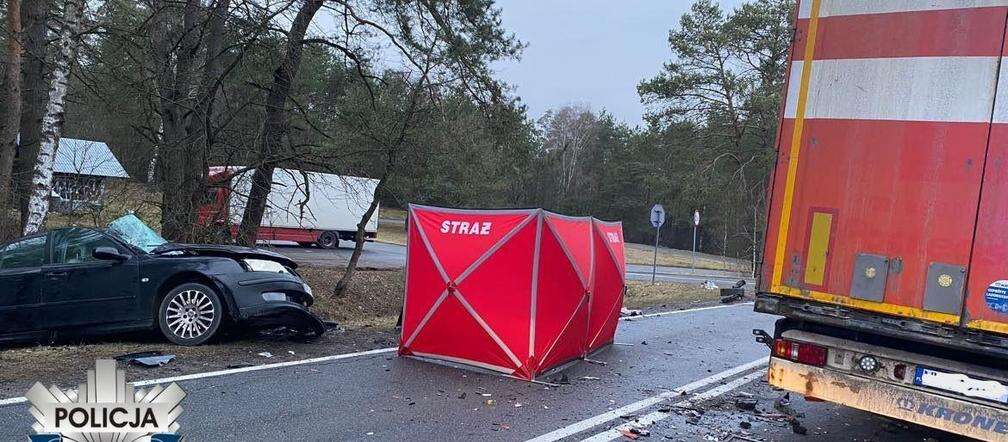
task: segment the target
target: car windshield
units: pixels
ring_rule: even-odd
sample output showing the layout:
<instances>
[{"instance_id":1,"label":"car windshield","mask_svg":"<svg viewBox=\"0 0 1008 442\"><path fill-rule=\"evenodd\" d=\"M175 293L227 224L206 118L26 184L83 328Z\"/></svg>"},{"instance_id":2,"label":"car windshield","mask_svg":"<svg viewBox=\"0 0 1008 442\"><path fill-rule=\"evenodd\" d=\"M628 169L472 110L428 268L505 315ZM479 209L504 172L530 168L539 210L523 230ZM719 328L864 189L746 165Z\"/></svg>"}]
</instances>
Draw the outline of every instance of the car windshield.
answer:
<instances>
[{"instance_id":1,"label":"car windshield","mask_svg":"<svg viewBox=\"0 0 1008 442\"><path fill-rule=\"evenodd\" d=\"M128 243L148 253L160 246L168 242L156 232L133 214L127 214L111 222L108 226L107 231Z\"/></svg>"}]
</instances>

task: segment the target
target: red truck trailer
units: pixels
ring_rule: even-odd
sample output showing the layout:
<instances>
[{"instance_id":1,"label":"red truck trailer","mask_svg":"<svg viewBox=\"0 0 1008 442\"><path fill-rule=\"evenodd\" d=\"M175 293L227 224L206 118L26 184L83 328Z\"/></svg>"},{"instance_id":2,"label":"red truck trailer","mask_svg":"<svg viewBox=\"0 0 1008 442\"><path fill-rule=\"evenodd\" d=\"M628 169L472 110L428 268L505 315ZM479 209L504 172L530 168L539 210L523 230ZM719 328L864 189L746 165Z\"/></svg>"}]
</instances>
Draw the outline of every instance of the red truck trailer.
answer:
<instances>
[{"instance_id":1,"label":"red truck trailer","mask_svg":"<svg viewBox=\"0 0 1008 442\"><path fill-rule=\"evenodd\" d=\"M316 245L323 248L338 248L342 242L355 242L358 225L375 197L378 180L374 179L286 169L275 169L273 182L257 235L257 241L291 241L303 246ZM251 185L252 171L233 166L229 167L210 167L208 178L211 188L207 203L199 208L197 223L202 226L220 226L227 233L234 237L240 224ZM366 240L377 239L378 215L377 209L365 224L364 235Z\"/></svg>"},{"instance_id":2,"label":"red truck trailer","mask_svg":"<svg viewBox=\"0 0 1008 442\"><path fill-rule=\"evenodd\" d=\"M809 396L981 439L1008 441L1008 175L1008 78L1005 61L1008 0L801 0L798 5L771 189L764 258L755 310L780 316L773 338L768 380L773 385Z\"/></svg>"}]
</instances>

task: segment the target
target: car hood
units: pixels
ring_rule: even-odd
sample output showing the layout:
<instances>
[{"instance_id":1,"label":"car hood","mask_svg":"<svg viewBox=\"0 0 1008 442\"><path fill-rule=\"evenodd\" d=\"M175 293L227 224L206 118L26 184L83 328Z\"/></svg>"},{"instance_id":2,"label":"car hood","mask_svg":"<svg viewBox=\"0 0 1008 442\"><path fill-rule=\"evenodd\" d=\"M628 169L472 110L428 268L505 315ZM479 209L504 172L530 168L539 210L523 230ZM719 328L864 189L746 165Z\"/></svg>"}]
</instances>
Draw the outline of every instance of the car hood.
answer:
<instances>
[{"instance_id":1,"label":"car hood","mask_svg":"<svg viewBox=\"0 0 1008 442\"><path fill-rule=\"evenodd\" d=\"M297 268L297 263L284 255L264 249L229 245L201 244L188 244L166 243L154 249L151 253L161 255L181 252L187 254L192 254L204 256L218 256L229 257L237 259L246 258L264 259L276 261L292 269Z\"/></svg>"}]
</instances>

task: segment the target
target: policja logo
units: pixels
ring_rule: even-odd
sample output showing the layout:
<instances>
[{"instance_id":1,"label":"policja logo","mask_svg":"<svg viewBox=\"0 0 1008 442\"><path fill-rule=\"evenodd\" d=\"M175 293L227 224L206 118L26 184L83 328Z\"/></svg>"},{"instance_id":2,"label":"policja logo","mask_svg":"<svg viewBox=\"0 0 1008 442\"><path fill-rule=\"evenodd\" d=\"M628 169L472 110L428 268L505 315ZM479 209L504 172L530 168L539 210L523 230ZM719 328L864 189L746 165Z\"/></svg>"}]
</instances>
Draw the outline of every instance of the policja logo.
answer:
<instances>
[{"instance_id":1,"label":"policja logo","mask_svg":"<svg viewBox=\"0 0 1008 442\"><path fill-rule=\"evenodd\" d=\"M182 438L176 434L180 426L175 422L182 410L180 404L186 393L174 383L166 387L156 386L148 390L135 390L125 379L125 372L117 368L114 360L98 359L94 370L88 370L87 381L76 390L62 390L54 385L47 390L40 382L35 383L25 396L32 404L30 411L37 421L33 428L37 434L29 436L32 442L72 441L177 442Z\"/></svg>"}]
</instances>

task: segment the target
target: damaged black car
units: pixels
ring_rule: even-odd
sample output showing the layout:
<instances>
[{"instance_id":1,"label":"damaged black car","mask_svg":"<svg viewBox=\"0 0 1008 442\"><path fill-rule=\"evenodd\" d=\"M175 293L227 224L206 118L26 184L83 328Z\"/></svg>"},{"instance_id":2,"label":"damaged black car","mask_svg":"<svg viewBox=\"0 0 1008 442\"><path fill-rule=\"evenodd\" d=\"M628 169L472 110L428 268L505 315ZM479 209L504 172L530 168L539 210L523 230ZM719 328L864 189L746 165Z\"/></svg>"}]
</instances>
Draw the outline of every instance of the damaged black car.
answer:
<instances>
[{"instance_id":1,"label":"damaged black car","mask_svg":"<svg viewBox=\"0 0 1008 442\"><path fill-rule=\"evenodd\" d=\"M233 246L181 244L169 243L131 213L114 221L104 230L76 227L63 228L21 238L0 246L0 342L51 338L54 333L77 334L113 333L140 330L157 330L172 342L181 345L200 345L215 337L228 325L262 328L284 326L315 336L325 333L325 324L309 310L314 300L311 289L296 272L297 264L283 255L260 249Z\"/></svg>"}]
</instances>

